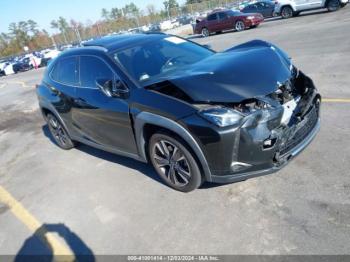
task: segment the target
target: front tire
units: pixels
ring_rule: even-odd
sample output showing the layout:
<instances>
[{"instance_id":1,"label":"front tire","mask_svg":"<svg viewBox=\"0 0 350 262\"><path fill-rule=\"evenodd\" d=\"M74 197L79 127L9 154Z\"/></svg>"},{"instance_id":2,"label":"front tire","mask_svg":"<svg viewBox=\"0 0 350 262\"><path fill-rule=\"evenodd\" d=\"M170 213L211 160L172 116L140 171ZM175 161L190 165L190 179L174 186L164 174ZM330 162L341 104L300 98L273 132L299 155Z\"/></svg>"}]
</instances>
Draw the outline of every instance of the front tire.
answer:
<instances>
[{"instance_id":1,"label":"front tire","mask_svg":"<svg viewBox=\"0 0 350 262\"><path fill-rule=\"evenodd\" d=\"M235 29L237 32L245 30L245 25L243 21L239 20L237 21L236 21L235 25Z\"/></svg>"},{"instance_id":2,"label":"front tire","mask_svg":"<svg viewBox=\"0 0 350 262\"><path fill-rule=\"evenodd\" d=\"M186 144L181 139L166 133L156 133L149 139L148 153L153 166L160 177L166 184L176 190L183 192L189 192L198 188L202 182L202 178L199 166Z\"/></svg>"},{"instance_id":3,"label":"front tire","mask_svg":"<svg viewBox=\"0 0 350 262\"><path fill-rule=\"evenodd\" d=\"M329 0L327 4L327 8L329 12L333 12L339 10L341 6L341 5L339 0Z\"/></svg>"},{"instance_id":4,"label":"front tire","mask_svg":"<svg viewBox=\"0 0 350 262\"><path fill-rule=\"evenodd\" d=\"M62 124L54 115L49 113L46 118L49 129L52 137L58 146L63 149L68 150L74 147L74 143L70 138L67 132Z\"/></svg>"},{"instance_id":5,"label":"front tire","mask_svg":"<svg viewBox=\"0 0 350 262\"><path fill-rule=\"evenodd\" d=\"M290 6L286 6L282 8L281 13L282 18L285 19L291 18L293 15L293 10Z\"/></svg>"}]
</instances>

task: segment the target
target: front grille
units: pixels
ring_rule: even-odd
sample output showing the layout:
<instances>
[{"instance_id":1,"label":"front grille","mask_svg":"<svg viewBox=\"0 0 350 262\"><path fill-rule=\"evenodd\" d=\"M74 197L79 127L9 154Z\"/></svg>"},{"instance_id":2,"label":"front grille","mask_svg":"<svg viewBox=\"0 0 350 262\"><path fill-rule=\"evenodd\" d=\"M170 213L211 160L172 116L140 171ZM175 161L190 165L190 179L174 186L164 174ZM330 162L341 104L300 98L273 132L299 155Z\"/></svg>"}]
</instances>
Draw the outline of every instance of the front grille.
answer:
<instances>
[{"instance_id":1,"label":"front grille","mask_svg":"<svg viewBox=\"0 0 350 262\"><path fill-rule=\"evenodd\" d=\"M305 118L307 119L305 123L302 123L302 126L295 132L293 136L286 141L282 146L280 150L280 154L283 155L287 153L303 141L316 125L318 120L318 111L316 107L314 106L311 111L307 114Z\"/></svg>"}]
</instances>

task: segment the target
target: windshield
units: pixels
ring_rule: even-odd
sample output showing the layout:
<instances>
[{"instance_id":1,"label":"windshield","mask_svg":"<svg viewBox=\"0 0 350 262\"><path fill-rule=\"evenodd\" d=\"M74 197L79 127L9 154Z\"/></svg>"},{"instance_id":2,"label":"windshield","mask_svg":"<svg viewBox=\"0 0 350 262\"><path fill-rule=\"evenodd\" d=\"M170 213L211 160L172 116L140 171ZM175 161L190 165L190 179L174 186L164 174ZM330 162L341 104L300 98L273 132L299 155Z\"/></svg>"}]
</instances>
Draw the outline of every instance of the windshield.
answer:
<instances>
[{"instance_id":1,"label":"windshield","mask_svg":"<svg viewBox=\"0 0 350 262\"><path fill-rule=\"evenodd\" d=\"M177 70L181 68L195 63L213 54L214 52L206 48L180 38L173 36L163 38L138 45L119 51L114 54L114 59L124 67L124 68L133 78L141 83L151 80Z\"/></svg>"}]
</instances>

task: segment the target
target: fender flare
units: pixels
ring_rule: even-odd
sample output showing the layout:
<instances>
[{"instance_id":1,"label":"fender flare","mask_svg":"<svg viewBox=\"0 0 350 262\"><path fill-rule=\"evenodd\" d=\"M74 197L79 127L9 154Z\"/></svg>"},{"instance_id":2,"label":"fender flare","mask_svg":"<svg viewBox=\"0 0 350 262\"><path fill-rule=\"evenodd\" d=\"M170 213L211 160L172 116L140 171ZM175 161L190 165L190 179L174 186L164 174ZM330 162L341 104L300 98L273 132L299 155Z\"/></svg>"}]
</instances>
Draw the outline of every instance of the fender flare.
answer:
<instances>
[{"instance_id":1,"label":"fender flare","mask_svg":"<svg viewBox=\"0 0 350 262\"><path fill-rule=\"evenodd\" d=\"M57 111L54 106L53 106L49 103L48 102L40 101L39 106L44 119L46 120L46 116L43 110L47 110L55 116L60 122L63 126L70 137L72 137L71 136L70 132L65 123L62 119Z\"/></svg>"},{"instance_id":2,"label":"fender flare","mask_svg":"<svg viewBox=\"0 0 350 262\"><path fill-rule=\"evenodd\" d=\"M280 9L280 13L281 13L283 8L286 7L290 7L293 11L293 13L296 12L296 7L290 4L285 4L283 5L282 5Z\"/></svg>"},{"instance_id":3,"label":"fender flare","mask_svg":"<svg viewBox=\"0 0 350 262\"><path fill-rule=\"evenodd\" d=\"M145 124L151 124L165 128L179 135L191 148L196 155L201 165L206 181L212 182L212 178L210 170L206 159L200 147L196 141L192 136L186 129L176 122L168 118L162 116L147 112L141 112L134 117L134 127L136 140L139 153L141 159L146 163L147 159L145 148L146 142L144 138L143 132Z\"/></svg>"}]
</instances>

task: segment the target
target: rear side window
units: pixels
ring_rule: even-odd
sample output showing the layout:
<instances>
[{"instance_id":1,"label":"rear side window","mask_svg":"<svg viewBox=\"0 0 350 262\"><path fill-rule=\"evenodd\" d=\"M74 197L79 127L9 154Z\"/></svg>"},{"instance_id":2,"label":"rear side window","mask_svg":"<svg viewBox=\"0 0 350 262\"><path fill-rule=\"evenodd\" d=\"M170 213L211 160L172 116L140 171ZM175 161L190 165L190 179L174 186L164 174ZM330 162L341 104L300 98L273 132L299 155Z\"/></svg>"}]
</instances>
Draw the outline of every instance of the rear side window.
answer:
<instances>
[{"instance_id":1,"label":"rear side window","mask_svg":"<svg viewBox=\"0 0 350 262\"><path fill-rule=\"evenodd\" d=\"M207 20L210 21L216 20L217 15L216 14L212 14L208 16Z\"/></svg>"},{"instance_id":2,"label":"rear side window","mask_svg":"<svg viewBox=\"0 0 350 262\"><path fill-rule=\"evenodd\" d=\"M63 58L58 61L54 67L50 75L52 79L58 82L69 85L78 85L79 83L77 61L77 57L70 57L66 58Z\"/></svg>"},{"instance_id":3,"label":"rear side window","mask_svg":"<svg viewBox=\"0 0 350 262\"><path fill-rule=\"evenodd\" d=\"M219 19L221 20L227 18L227 14L222 12L220 13L219 14Z\"/></svg>"},{"instance_id":4,"label":"rear side window","mask_svg":"<svg viewBox=\"0 0 350 262\"><path fill-rule=\"evenodd\" d=\"M113 80L114 76L114 74L111 69L107 66L107 64L100 59L96 57L90 56L81 56L80 59L80 76L81 86L84 87L96 87L96 80L99 79Z\"/></svg>"}]
</instances>

